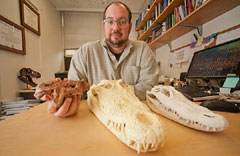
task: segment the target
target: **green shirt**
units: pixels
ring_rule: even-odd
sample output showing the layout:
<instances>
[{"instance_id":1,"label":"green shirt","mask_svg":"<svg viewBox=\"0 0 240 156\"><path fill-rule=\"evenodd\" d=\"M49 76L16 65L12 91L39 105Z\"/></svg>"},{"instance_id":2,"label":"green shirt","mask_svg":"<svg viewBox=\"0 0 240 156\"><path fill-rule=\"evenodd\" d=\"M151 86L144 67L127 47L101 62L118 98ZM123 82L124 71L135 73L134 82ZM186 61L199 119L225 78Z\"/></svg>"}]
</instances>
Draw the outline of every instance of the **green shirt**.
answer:
<instances>
[{"instance_id":1,"label":"green shirt","mask_svg":"<svg viewBox=\"0 0 240 156\"><path fill-rule=\"evenodd\" d=\"M108 47L104 41L96 41L87 43L80 47L72 58L70 68L68 74L68 78L72 80L78 80L83 79L87 80L90 85L95 84L97 85L100 81L104 79L109 80L115 80L122 79L124 83L134 86L135 93L140 100L145 100L146 90L150 90L154 85L157 85L158 79L158 72L156 60L154 54L146 43L142 41L133 41L129 40L126 47L123 52L118 62L116 58L111 52Z\"/></svg>"}]
</instances>

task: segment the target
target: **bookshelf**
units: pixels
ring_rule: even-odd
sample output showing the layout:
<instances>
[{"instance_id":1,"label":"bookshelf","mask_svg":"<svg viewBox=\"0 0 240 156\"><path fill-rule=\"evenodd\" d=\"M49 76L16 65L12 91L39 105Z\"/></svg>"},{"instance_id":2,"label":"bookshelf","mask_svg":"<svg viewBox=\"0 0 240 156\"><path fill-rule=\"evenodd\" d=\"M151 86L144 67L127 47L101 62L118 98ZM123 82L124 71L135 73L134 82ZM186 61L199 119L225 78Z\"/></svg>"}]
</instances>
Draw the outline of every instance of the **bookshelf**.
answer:
<instances>
[{"instance_id":1,"label":"bookshelf","mask_svg":"<svg viewBox=\"0 0 240 156\"><path fill-rule=\"evenodd\" d=\"M142 22L137 26L136 31L138 31L143 28L146 23L146 21L151 19L152 17L152 12L154 12L155 6L157 3L161 2L161 0L155 0L154 4L153 4L144 16Z\"/></svg>"},{"instance_id":2,"label":"bookshelf","mask_svg":"<svg viewBox=\"0 0 240 156\"><path fill-rule=\"evenodd\" d=\"M206 2L189 14L184 18L173 26L168 29L161 35L149 43L149 45L152 49L156 49L167 44L168 43L176 39L198 27L222 14L230 10L239 5L240 5L240 1L238 0L207 0ZM173 12L175 7L179 6L184 4L184 0L172 0L169 4L163 11L152 23L148 28L142 35L138 37L138 40L146 40L152 33L152 28L158 24L158 23L162 23L166 18L169 15ZM163 0L155 0L151 7L144 16L143 19L139 25L137 26L136 31L138 31L144 27L147 20L151 19L151 16L155 9L155 7L158 3L162 1Z\"/></svg>"}]
</instances>

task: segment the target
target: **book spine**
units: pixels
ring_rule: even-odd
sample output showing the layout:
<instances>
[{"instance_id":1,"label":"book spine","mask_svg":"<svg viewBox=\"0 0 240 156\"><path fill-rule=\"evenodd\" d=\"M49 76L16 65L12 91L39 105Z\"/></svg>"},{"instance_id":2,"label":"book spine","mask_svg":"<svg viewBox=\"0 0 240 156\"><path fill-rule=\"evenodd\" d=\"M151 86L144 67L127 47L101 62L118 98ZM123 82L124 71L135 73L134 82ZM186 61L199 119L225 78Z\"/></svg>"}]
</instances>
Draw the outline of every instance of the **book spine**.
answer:
<instances>
[{"instance_id":1,"label":"book spine","mask_svg":"<svg viewBox=\"0 0 240 156\"><path fill-rule=\"evenodd\" d=\"M185 10L183 5L181 5L178 7L179 9L180 20L184 19L185 15L185 13L184 15Z\"/></svg>"},{"instance_id":2,"label":"book spine","mask_svg":"<svg viewBox=\"0 0 240 156\"><path fill-rule=\"evenodd\" d=\"M185 11L184 13L185 15L184 16L185 18L188 14L188 0L184 0L184 7Z\"/></svg>"},{"instance_id":3,"label":"book spine","mask_svg":"<svg viewBox=\"0 0 240 156\"><path fill-rule=\"evenodd\" d=\"M192 0L188 0L188 13L189 15L192 11L193 12Z\"/></svg>"}]
</instances>

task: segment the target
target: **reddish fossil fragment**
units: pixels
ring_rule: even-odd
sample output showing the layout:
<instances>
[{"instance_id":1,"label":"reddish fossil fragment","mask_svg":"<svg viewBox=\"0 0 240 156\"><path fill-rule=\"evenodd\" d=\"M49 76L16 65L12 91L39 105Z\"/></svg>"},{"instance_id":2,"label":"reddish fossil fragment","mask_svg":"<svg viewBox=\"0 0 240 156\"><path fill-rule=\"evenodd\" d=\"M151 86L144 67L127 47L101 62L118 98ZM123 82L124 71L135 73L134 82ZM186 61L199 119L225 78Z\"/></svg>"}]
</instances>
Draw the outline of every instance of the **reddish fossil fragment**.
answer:
<instances>
[{"instance_id":1,"label":"reddish fossil fragment","mask_svg":"<svg viewBox=\"0 0 240 156\"><path fill-rule=\"evenodd\" d=\"M84 91L85 91L89 88L89 84L83 79L79 81L70 80L66 79L63 80L59 79L54 79L56 80L49 81L45 83L39 84L36 88L35 94L34 95L37 99L41 99L44 95L46 95L50 96L53 100L57 107L60 107L66 97L71 97L71 96L79 94L82 95Z\"/></svg>"}]
</instances>

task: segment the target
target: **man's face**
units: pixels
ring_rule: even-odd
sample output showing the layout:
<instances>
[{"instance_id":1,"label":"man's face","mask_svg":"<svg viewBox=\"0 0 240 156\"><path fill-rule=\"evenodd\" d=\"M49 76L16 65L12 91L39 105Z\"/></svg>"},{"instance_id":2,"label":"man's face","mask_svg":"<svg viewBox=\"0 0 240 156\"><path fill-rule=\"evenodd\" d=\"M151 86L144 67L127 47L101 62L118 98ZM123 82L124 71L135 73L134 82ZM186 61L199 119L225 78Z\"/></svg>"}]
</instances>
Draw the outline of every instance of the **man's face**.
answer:
<instances>
[{"instance_id":1,"label":"man's face","mask_svg":"<svg viewBox=\"0 0 240 156\"><path fill-rule=\"evenodd\" d=\"M107 10L105 15L105 19L109 22L103 22L104 34L106 42L111 46L116 47L121 47L126 44L132 25L132 23L129 23L128 12L124 6L117 4L112 4ZM124 24L119 24L122 23ZM125 25L124 23L125 21Z\"/></svg>"}]
</instances>

